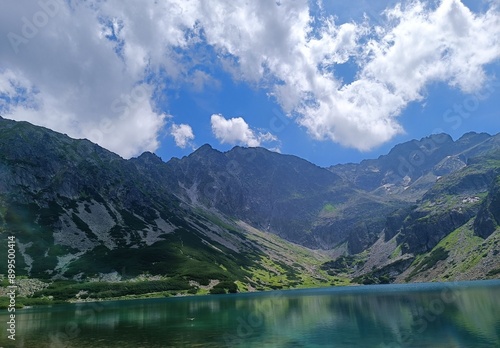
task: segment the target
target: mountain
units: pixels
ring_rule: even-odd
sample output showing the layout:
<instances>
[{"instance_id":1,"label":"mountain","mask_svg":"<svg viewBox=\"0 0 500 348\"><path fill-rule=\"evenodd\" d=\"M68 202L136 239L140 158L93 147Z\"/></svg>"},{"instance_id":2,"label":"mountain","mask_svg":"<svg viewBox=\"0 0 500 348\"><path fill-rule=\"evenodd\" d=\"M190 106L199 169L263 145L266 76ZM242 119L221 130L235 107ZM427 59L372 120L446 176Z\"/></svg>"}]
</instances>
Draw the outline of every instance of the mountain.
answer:
<instances>
[{"instance_id":1,"label":"mountain","mask_svg":"<svg viewBox=\"0 0 500 348\"><path fill-rule=\"evenodd\" d=\"M380 196L397 196L401 199L408 201L415 201L421 198L425 192L430 189L438 178L454 172L466 166L468 158L476 156L498 146L498 140L485 133L471 133L466 134L456 141L446 134L437 134L418 140L414 140L395 146L389 153L374 160L365 160L358 164L343 164L330 167L329 170L349 181L353 186Z\"/></svg>"},{"instance_id":2,"label":"mountain","mask_svg":"<svg viewBox=\"0 0 500 348\"><path fill-rule=\"evenodd\" d=\"M73 297L82 292L88 296L115 297L120 294L168 291L219 292L335 284L397 282L443 279L475 279L493 277L500 272L498 252L500 192L500 135L469 133L455 141L444 133L397 145L386 155L356 164L345 164L322 168L297 157L275 153L262 148L236 148L224 153L205 145L182 159L174 158L166 163L149 151L136 158L126 160L84 139L78 140L29 123L0 119L0 233L17 237L17 274L47 281L66 280L63 290L57 286L36 292L40 296ZM109 281L131 281L146 278L151 286L128 285L119 291ZM88 288L88 280L106 280L106 286ZM6 273L6 265L0 265L0 273Z\"/></svg>"},{"instance_id":3,"label":"mountain","mask_svg":"<svg viewBox=\"0 0 500 348\"><path fill-rule=\"evenodd\" d=\"M69 279L76 281L86 281L90 279L121 280L142 277L156 279L161 276L164 281L158 289L199 291L215 280L220 291L235 291L235 281L239 282L241 289L269 289L301 283L317 284L343 281L328 275L315 266L327 260L325 256L310 250L264 234L241 222L236 223L212 209L190 204L177 195L180 189L170 166L151 153L145 153L136 159L126 160L86 140L76 140L50 130L27 123L0 119L0 231L3 236L15 235L17 248L16 275L47 280ZM78 289L73 284L63 292L75 295ZM7 274L6 263L0 266L0 274ZM6 255L6 242L0 249ZM283 276L275 277L279 269Z\"/></svg>"},{"instance_id":4,"label":"mountain","mask_svg":"<svg viewBox=\"0 0 500 348\"><path fill-rule=\"evenodd\" d=\"M195 206L208 207L222 213L232 219L242 220L258 229L275 234L285 239L311 248L331 249L342 244L351 252L358 252L371 244L384 224L384 215L403 204L398 197L379 197L352 186L350 182L329 170L320 167L294 156L278 154L262 148L246 148L236 147L225 153L212 149L209 145L204 145L192 154L180 160L171 160L167 164L170 170L168 176L172 186L178 186L176 194L182 199Z\"/></svg>"},{"instance_id":5,"label":"mountain","mask_svg":"<svg viewBox=\"0 0 500 348\"><path fill-rule=\"evenodd\" d=\"M498 146L499 138L498 134L455 155L449 155L421 176L435 175L436 168L440 168L444 162L454 161L453 156L457 156L464 164L447 175L437 176L433 185L413 204L399 209L387 216L385 227L379 235L379 239L361 255L343 257L339 259L350 265L356 265L356 269L339 271L339 261L326 263L323 267L331 273L356 276L356 281L365 283L480 279L492 277L500 273L500 243L498 203L500 198L499 184L500 176L500 150ZM462 142L463 137L456 142Z\"/></svg>"}]
</instances>

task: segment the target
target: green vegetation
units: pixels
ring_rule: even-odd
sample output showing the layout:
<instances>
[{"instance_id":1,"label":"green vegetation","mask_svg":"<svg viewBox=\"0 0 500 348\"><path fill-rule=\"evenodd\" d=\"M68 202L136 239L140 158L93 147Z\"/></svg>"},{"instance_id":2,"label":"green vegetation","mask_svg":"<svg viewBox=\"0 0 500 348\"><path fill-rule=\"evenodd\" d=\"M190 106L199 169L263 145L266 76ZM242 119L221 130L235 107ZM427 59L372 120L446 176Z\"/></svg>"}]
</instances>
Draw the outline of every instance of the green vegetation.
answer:
<instances>
[{"instance_id":1,"label":"green vegetation","mask_svg":"<svg viewBox=\"0 0 500 348\"><path fill-rule=\"evenodd\" d=\"M222 227L231 232L239 234L239 232L235 230L235 227L229 223L225 221L224 221L219 217L212 213L209 213L202 209L197 208L196 210L195 208L195 212L215 225Z\"/></svg>"},{"instance_id":2,"label":"green vegetation","mask_svg":"<svg viewBox=\"0 0 500 348\"><path fill-rule=\"evenodd\" d=\"M210 294L220 294L233 293L237 293L238 291L238 285L233 282L227 281L223 281L225 282L221 282L216 285L210 290Z\"/></svg>"},{"instance_id":3,"label":"green vegetation","mask_svg":"<svg viewBox=\"0 0 500 348\"><path fill-rule=\"evenodd\" d=\"M420 261L412 271L406 279L408 281L416 275L417 273L426 271L436 265L437 262L444 260L449 257L449 251L444 249L443 247L437 247Z\"/></svg>"},{"instance_id":4,"label":"green vegetation","mask_svg":"<svg viewBox=\"0 0 500 348\"><path fill-rule=\"evenodd\" d=\"M97 238L88 225L80 218L74 212L72 215L72 219L75 224L79 230L83 231L89 239L93 241L97 241Z\"/></svg>"},{"instance_id":5,"label":"green vegetation","mask_svg":"<svg viewBox=\"0 0 500 348\"><path fill-rule=\"evenodd\" d=\"M475 235L473 228L473 219L468 223L452 232L439 243L435 248L443 248L450 253L450 257L453 261L444 265L442 273L442 279L453 279L458 275L462 275L472 270L491 252L493 257L495 256L495 245L499 244L500 235L494 235L487 239Z\"/></svg>"},{"instance_id":6,"label":"green vegetation","mask_svg":"<svg viewBox=\"0 0 500 348\"><path fill-rule=\"evenodd\" d=\"M331 275L346 274L351 273L354 269L362 266L365 262L364 258L360 255L349 255L345 256L341 256L335 260L327 262L321 265L321 269L327 271L327 273Z\"/></svg>"},{"instance_id":7,"label":"green vegetation","mask_svg":"<svg viewBox=\"0 0 500 348\"><path fill-rule=\"evenodd\" d=\"M34 294L33 298L39 298L44 299L51 298L57 301L63 301L89 298L94 299L104 299L121 297L131 295L138 295L151 293L170 292L178 292L184 290L189 290L193 289L186 280L177 278L170 278L172 279L143 281L115 282L86 282L82 283L71 281L61 281L52 283L49 287Z\"/></svg>"},{"instance_id":8,"label":"green vegetation","mask_svg":"<svg viewBox=\"0 0 500 348\"><path fill-rule=\"evenodd\" d=\"M130 229L135 230L141 230L145 228L146 228L146 226L144 222L133 214L126 210L122 209L119 214L123 217L125 225L126 226Z\"/></svg>"},{"instance_id":9,"label":"green vegetation","mask_svg":"<svg viewBox=\"0 0 500 348\"><path fill-rule=\"evenodd\" d=\"M330 203L326 203L321 210L320 215L321 216L331 216L339 210L338 206L334 204Z\"/></svg>"},{"instance_id":10,"label":"green vegetation","mask_svg":"<svg viewBox=\"0 0 500 348\"><path fill-rule=\"evenodd\" d=\"M250 270L252 274L250 278L254 284L259 287L264 287L261 289L280 289L289 287L295 285L295 283L290 281L287 276L287 273L281 264L275 262L268 257L262 257L260 261L259 267L252 267ZM292 279L295 275L292 270Z\"/></svg>"},{"instance_id":11,"label":"green vegetation","mask_svg":"<svg viewBox=\"0 0 500 348\"><path fill-rule=\"evenodd\" d=\"M330 213L336 210L336 207L333 205L329 203L327 204L323 207L323 209L324 211Z\"/></svg>"},{"instance_id":12,"label":"green vegetation","mask_svg":"<svg viewBox=\"0 0 500 348\"><path fill-rule=\"evenodd\" d=\"M253 265L252 258L247 255L236 254L222 245L216 247L224 252L218 252L202 241L200 237L191 231L181 229L179 232L165 235L164 240L141 248L110 250L103 246L97 247L69 265L65 275L71 277L86 269L88 275L103 273L117 272L126 278L132 278L145 273L162 276L183 278L196 281L203 285L208 284L210 279L231 280L243 279L250 274L240 267L248 267Z\"/></svg>"},{"instance_id":13,"label":"green vegetation","mask_svg":"<svg viewBox=\"0 0 500 348\"><path fill-rule=\"evenodd\" d=\"M495 268L497 269L494 269L488 272L487 275L488 277L492 277L496 276L500 274L500 268Z\"/></svg>"},{"instance_id":14,"label":"green vegetation","mask_svg":"<svg viewBox=\"0 0 500 348\"><path fill-rule=\"evenodd\" d=\"M54 304L65 303L65 301L52 300L48 298L39 298L25 297L17 296L16 299L16 308L20 309L28 306L32 306L49 305ZM0 309L7 309L8 307L9 302L9 298L7 297L0 297Z\"/></svg>"},{"instance_id":15,"label":"green vegetation","mask_svg":"<svg viewBox=\"0 0 500 348\"><path fill-rule=\"evenodd\" d=\"M226 294L226 293L225 289L217 287L216 289L214 286L214 288L210 290L210 294L215 295Z\"/></svg>"},{"instance_id":16,"label":"green vegetation","mask_svg":"<svg viewBox=\"0 0 500 348\"><path fill-rule=\"evenodd\" d=\"M402 254L401 245L398 245L395 249L391 254L389 257L390 259L394 259L398 257Z\"/></svg>"},{"instance_id":17,"label":"green vegetation","mask_svg":"<svg viewBox=\"0 0 500 348\"><path fill-rule=\"evenodd\" d=\"M390 264L384 266L380 268L374 268L371 272L354 278L353 282L366 285L371 284L388 284L394 282L396 275L404 271L412 262L414 258L408 258L406 259L400 259Z\"/></svg>"},{"instance_id":18,"label":"green vegetation","mask_svg":"<svg viewBox=\"0 0 500 348\"><path fill-rule=\"evenodd\" d=\"M266 248L266 253L270 256L262 256L256 259L256 265L250 268L251 275L247 281L237 282L239 289L247 290L249 285L258 290L322 287L336 285L348 285L351 283L349 277L338 275L333 276L328 274L326 270L321 269L321 265L327 261L328 257L323 254L286 241L275 235L263 232L246 225L244 226L247 231L245 237Z\"/></svg>"}]
</instances>

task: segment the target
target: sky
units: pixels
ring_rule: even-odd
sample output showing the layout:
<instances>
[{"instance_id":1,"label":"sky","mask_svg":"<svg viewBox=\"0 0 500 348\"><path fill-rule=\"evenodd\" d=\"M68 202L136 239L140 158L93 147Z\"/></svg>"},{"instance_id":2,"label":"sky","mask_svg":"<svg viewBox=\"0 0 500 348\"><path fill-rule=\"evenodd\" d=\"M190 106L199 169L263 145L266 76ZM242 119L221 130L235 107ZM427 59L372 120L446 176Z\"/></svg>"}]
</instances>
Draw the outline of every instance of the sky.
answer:
<instances>
[{"instance_id":1,"label":"sky","mask_svg":"<svg viewBox=\"0 0 500 348\"><path fill-rule=\"evenodd\" d=\"M185 156L206 143L223 152L236 145L251 147L260 146L279 153L296 155L321 166L352 162L385 154L397 143L444 132L456 139L468 131L500 133L500 0L432 0L428 1L310 0L141 0L27 0L2 2L0 6L0 115L6 118L31 122L77 138L86 138L126 158L136 157L145 151L154 152L164 160Z\"/></svg>"}]
</instances>

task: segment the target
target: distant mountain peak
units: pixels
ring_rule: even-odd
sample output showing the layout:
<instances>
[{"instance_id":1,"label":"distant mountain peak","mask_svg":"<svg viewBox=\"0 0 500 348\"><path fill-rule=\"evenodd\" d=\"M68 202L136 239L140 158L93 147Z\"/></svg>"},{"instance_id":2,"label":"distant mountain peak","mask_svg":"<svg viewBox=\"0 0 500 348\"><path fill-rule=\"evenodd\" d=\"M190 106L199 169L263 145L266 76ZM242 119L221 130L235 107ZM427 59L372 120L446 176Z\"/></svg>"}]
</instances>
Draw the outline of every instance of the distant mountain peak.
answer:
<instances>
[{"instance_id":1,"label":"distant mountain peak","mask_svg":"<svg viewBox=\"0 0 500 348\"><path fill-rule=\"evenodd\" d=\"M451 136L449 134L445 133L435 133L420 139L420 142L431 140L438 143L448 143L453 142L453 140Z\"/></svg>"},{"instance_id":2,"label":"distant mountain peak","mask_svg":"<svg viewBox=\"0 0 500 348\"><path fill-rule=\"evenodd\" d=\"M468 141L475 139L481 139L485 140L492 137L491 136L491 135L487 133L483 132L479 133L472 131L462 135L457 141L457 142L461 142Z\"/></svg>"},{"instance_id":3,"label":"distant mountain peak","mask_svg":"<svg viewBox=\"0 0 500 348\"><path fill-rule=\"evenodd\" d=\"M197 149L196 148L195 152L200 151L206 151L213 150L213 147L209 144L207 143L201 146Z\"/></svg>"},{"instance_id":4,"label":"distant mountain peak","mask_svg":"<svg viewBox=\"0 0 500 348\"><path fill-rule=\"evenodd\" d=\"M211 153L219 153L221 152L213 148L210 144L206 143L198 148L187 157L198 156L205 156Z\"/></svg>"},{"instance_id":5,"label":"distant mountain peak","mask_svg":"<svg viewBox=\"0 0 500 348\"><path fill-rule=\"evenodd\" d=\"M420 140L414 139L397 145L392 148L388 155L394 154L402 151L405 152L411 149L415 148L433 149L438 148L444 145L451 144L453 143L453 138L449 134L443 133L433 134L422 138Z\"/></svg>"},{"instance_id":6,"label":"distant mountain peak","mask_svg":"<svg viewBox=\"0 0 500 348\"><path fill-rule=\"evenodd\" d=\"M465 138L473 136L481 135L482 136L486 136L490 137L491 135L489 133L483 132L479 132L479 133L474 131L470 131L470 132L465 133L459 138Z\"/></svg>"},{"instance_id":7,"label":"distant mountain peak","mask_svg":"<svg viewBox=\"0 0 500 348\"><path fill-rule=\"evenodd\" d=\"M146 162L155 163L159 163L163 162L161 158L152 152L147 151L143 153L136 159L138 159Z\"/></svg>"}]
</instances>

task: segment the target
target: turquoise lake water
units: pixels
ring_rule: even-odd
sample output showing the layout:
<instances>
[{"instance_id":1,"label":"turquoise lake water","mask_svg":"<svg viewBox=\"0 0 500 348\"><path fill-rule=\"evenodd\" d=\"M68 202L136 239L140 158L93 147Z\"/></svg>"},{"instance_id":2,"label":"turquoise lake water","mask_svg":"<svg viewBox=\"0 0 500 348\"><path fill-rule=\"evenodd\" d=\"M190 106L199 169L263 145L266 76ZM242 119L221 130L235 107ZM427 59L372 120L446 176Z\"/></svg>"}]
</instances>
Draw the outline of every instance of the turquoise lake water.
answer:
<instances>
[{"instance_id":1,"label":"turquoise lake water","mask_svg":"<svg viewBox=\"0 0 500 348\"><path fill-rule=\"evenodd\" d=\"M149 347L278 347L282 348L303 347L371 347L388 348L411 347L500 347L500 280L474 282L342 287L228 295L220 295L59 305L18 310L16 314L16 342L7 339L7 310L0 311L0 325L4 325L0 338L0 347Z\"/></svg>"}]
</instances>

